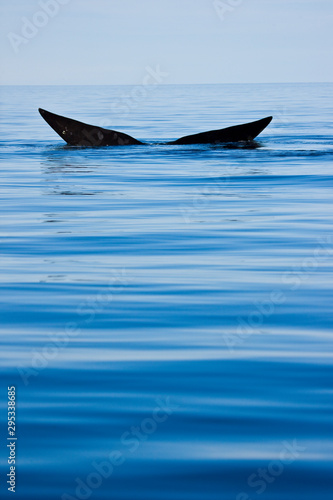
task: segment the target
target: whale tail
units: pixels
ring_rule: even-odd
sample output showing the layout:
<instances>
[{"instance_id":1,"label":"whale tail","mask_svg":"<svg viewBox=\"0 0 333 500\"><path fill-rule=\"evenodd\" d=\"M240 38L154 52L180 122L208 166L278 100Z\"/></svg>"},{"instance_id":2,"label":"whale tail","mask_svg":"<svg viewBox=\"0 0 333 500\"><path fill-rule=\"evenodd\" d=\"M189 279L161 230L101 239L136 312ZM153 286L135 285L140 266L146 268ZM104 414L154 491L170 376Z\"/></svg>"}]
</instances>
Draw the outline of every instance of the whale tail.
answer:
<instances>
[{"instance_id":1,"label":"whale tail","mask_svg":"<svg viewBox=\"0 0 333 500\"><path fill-rule=\"evenodd\" d=\"M112 146L135 145L142 145L143 143L126 134L96 126L89 125L84 123L49 112L43 109L39 108L39 112L44 119L60 137L70 145L77 146ZM195 134L183 137L177 140L166 143L164 144L173 145L206 144L212 144L253 141L269 124L273 118L272 116L253 122L212 131Z\"/></svg>"}]
</instances>

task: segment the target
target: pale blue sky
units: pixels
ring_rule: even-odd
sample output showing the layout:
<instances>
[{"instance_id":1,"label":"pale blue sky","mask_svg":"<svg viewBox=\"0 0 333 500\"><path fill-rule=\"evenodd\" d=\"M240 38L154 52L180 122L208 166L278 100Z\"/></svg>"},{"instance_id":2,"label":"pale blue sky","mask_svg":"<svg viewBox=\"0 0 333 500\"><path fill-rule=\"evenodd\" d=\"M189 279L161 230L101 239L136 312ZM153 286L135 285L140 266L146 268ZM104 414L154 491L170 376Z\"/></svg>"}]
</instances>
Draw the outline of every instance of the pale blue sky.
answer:
<instances>
[{"instance_id":1,"label":"pale blue sky","mask_svg":"<svg viewBox=\"0 0 333 500\"><path fill-rule=\"evenodd\" d=\"M333 45L333 0L100 0L0 0L1 14L2 63L1 84L135 84L142 82L148 67L155 68L159 65L164 83L303 82L316 82L333 81L332 49Z\"/></svg>"}]
</instances>

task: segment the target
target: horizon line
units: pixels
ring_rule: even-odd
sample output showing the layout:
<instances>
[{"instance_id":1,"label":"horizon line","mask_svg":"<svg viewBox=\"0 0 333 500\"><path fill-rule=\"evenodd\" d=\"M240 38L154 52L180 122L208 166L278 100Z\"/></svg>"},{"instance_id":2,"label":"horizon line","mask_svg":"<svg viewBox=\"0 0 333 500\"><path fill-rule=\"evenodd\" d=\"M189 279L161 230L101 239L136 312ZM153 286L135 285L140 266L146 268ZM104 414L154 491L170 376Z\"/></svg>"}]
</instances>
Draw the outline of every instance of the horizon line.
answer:
<instances>
[{"instance_id":1,"label":"horizon line","mask_svg":"<svg viewBox=\"0 0 333 500\"><path fill-rule=\"evenodd\" d=\"M272 85L281 84L326 84L333 83L333 81L285 81L281 82L278 81L274 82L230 82L208 83L170 83L158 84L159 87L164 86L176 86L201 85L267 85L274 84ZM75 83L70 83L66 84L60 83L41 83L43 84L35 83L0 83L0 87L11 86L136 86L141 84L135 83L89 83L85 84Z\"/></svg>"}]
</instances>

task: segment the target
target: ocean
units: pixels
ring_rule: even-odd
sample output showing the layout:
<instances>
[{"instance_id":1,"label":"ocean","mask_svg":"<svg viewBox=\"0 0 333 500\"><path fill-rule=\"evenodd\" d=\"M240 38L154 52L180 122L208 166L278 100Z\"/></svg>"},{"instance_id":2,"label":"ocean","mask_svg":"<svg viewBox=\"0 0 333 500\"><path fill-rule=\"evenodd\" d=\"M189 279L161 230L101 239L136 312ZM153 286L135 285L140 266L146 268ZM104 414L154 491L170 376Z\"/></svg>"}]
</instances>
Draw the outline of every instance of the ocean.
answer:
<instances>
[{"instance_id":1,"label":"ocean","mask_svg":"<svg viewBox=\"0 0 333 500\"><path fill-rule=\"evenodd\" d=\"M0 497L27 500L325 500L332 498L333 432L332 288L333 144L333 84L157 85L147 86L1 86L1 208L1 390ZM92 148L68 147L38 114L38 107L78 120L124 132L149 143L141 146ZM252 145L219 145L166 146L160 143L190 134L253 121L271 115L275 119ZM8 401L15 402L15 428L14 434L8 435L7 422ZM16 467L10 472L10 458Z\"/></svg>"}]
</instances>

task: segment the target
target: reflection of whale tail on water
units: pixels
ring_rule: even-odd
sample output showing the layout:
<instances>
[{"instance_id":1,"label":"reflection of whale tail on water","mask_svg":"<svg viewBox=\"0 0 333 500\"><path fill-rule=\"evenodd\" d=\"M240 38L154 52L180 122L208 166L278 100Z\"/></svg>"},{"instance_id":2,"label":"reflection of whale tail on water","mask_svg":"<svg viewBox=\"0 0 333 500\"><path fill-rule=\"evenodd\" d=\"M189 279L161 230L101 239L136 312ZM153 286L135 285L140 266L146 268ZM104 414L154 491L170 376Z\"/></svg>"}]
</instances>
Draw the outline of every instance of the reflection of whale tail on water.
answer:
<instances>
[{"instance_id":1,"label":"reflection of whale tail on water","mask_svg":"<svg viewBox=\"0 0 333 500\"><path fill-rule=\"evenodd\" d=\"M70 145L75 146L110 146L133 145L142 145L143 143L126 134L96 126L89 125L75 120L51 113L43 109L39 109L40 114L59 136ZM268 117L257 121L217 130L186 136L174 141L169 142L164 144L175 145L210 144L241 142L252 141L268 126L273 117Z\"/></svg>"}]
</instances>

